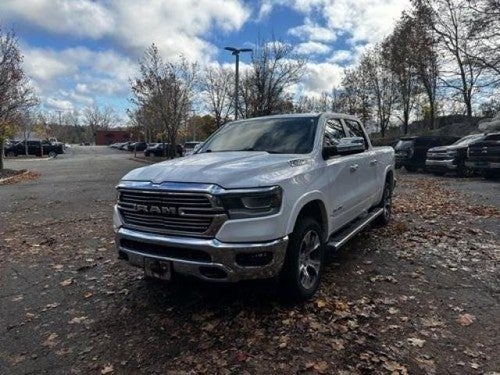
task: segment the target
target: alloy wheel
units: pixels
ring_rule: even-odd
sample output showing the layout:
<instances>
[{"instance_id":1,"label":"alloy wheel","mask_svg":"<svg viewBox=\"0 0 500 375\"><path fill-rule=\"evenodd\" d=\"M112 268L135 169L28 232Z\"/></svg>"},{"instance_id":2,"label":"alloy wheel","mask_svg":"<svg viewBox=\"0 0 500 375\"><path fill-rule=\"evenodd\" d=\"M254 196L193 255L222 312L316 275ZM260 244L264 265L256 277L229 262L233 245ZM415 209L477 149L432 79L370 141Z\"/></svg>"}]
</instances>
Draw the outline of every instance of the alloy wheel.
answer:
<instances>
[{"instance_id":1,"label":"alloy wheel","mask_svg":"<svg viewBox=\"0 0 500 375\"><path fill-rule=\"evenodd\" d=\"M319 278L321 266L321 243L319 235L315 230L309 230L304 236L301 243L299 255L299 260L298 264L299 268L299 279L301 284L304 289L311 289L317 282Z\"/></svg>"}]
</instances>

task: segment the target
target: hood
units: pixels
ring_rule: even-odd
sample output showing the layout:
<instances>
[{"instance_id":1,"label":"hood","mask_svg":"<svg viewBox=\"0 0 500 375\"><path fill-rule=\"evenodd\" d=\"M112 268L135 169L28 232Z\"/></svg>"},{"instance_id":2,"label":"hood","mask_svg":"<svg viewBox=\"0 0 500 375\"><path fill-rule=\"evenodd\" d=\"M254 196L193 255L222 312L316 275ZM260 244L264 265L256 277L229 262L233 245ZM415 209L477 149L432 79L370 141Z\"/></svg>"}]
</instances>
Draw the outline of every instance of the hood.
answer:
<instances>
[{"instance_id":1,"label":"hood","mask_svg":"<svg viewBox=\"0 0 500 375\"><path fill-rule=\"evenodd\" d=\"M176 159L133 170L126 175L122 180L137 181L150 181L154 183L171 182L183 182L216 184L225 188L234 188L268 186L275 184L284 179L289 178L298 173L303 168L292 166L288 161L300 159L307 159L311 160L310 156L303 155L277 154L270 154L266 152L214 152L197 154Z\"/></svg>"}]
</instances>

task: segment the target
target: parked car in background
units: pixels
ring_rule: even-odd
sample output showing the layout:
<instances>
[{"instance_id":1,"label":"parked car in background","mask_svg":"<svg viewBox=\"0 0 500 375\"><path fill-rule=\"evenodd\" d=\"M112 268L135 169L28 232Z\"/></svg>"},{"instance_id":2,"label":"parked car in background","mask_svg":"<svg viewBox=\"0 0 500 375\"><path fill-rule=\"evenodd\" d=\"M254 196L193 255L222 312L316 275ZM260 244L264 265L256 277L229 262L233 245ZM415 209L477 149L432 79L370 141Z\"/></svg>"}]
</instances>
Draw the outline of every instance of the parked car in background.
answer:
<instances>
[{"instance_id":1,"label":"parked car in background","mask_svg":"<svg viewBox=\"0 0 500 375\"><path fill-rule=\"evenodd\" d=\"M177 156L182 156L182 152L183 150L181 145L177 145L175 149L175 151L173 150L172 149L171 145L167 143L156 143L150 145L144 150L144 154L146 157L153 156L161 157L162 156L167 156L171 155L172 151L174 151Z\"/></svg>"},{"instance_id":2,"label":"parked car in background","mask_svg":"<svg viewBox=\"0 0 500 375\"><path fill-rule=\"evenodd\" d=\"M55 157L59 154L64 153L63 145L60 143L54 144L46 140L41 141L37 140L29 140L27 141L22 141L15 143L11 143L9 147L4 150L5 156L10 157L16 157L20 155L31 155L40 156L42 155L41 148L43 147L43 156ZM26 145L27 147L27 154L26 151Z\"/></svg>"},{"instance_id":3,"label":"parked car in background","mask_svg":"<svg viewBox=\"0 0 500 375\"><path fill-rule=\"evenodd\" d=\"M425 168L426 164L427 151L431 148L441 146L449 145L457 141L460 137L446 136L412 136L410 137L404 137L399 140L395 146L396 169L397 168L405 167L406 170L410 172L415 172L421 168Z\"/></svg>"},{"instance_id":4,"label":"parked car in background","mask_svg":"<svg viewBox=\"0 0 500 375\"><path fill-rule=\"evenodd\" d=\"M135 142L128 141L123 143L118 147L119 150L126 151L130 151L130 145L134 143Z\"/></svg>"},{"instance_id":5,"label":"parked car in background","mask_svg":"<svg viewBox=\"0 0 500 375\"><path fill-rule=\"evenodd\" d=\"M160 156L168 155L171 149L171 148L170 144L164 143L154 143L150 145L144 150L144 154L146 157L153 156L162 157Z\"/></svg>"},{"instance_id":6,"label":"parked car in background","mask_svg":"<svg viewBox=\"0 0 500 375\"><path fill-rule=\"evenodd\" d=\"M428 150L426 161L426 170L437 175L443 175L449 172L456 172L458 176L463 177L469 176L473 174L473 169L466 166L465 163L467 156L467 149L469 144L485 137L485 134L475 134L463 137L451 145L445 146L434 147Z\"/></svg>"},{"instance_id":7,"label":"parked car in background","mask_svg":"<svg viewBox=\"0 0 500 375\"><path fill-rule=\"evenodd\" d=\"M201 142L192 141L190 142L185 142L184 145L184 149L183 156L187 156L192 155L197 147L203 143Z\"/></svg>"},{"instance_id":8,"label":"parked car in background","mask_svg":"<svg viewBox=\"0 0 500 375\"><path fill-rule=\"evenodd\" d=\"M467 153L466 166L482 173L485 178L491 179L500 177L500 132L488 134L484 137L470 144Z\"/></svg>"},{"instance_id":9,"label":"parked car in background","mask_svg":"<svg viewBox=\"0 0 500 375\"><path fill-rule=\"evenodd\" d=\"M146 142L136 142L134 145L134 149L133 147L132 151L143 151L148 147L148 143Z\"/></svg>"}]
</instances>

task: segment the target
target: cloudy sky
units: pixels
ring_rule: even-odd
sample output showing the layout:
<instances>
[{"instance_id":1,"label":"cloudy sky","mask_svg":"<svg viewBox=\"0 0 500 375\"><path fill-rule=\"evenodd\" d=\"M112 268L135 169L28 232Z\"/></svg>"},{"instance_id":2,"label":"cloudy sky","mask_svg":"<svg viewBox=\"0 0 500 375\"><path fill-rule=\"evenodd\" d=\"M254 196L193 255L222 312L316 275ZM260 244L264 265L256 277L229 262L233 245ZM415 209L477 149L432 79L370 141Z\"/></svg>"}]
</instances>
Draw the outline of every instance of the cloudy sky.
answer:
<instances>
[{"instance_id":1,"label":"cloudy sky","mask_svg":"<svg viewBox=\"0 0 500 375\"><path fill-rule=\"evenodd\" d=\"M121 113L129 106L127 99L130 95L129 78L136 74L137 61L147 46L154 42L166 58L174 58L182 54L201 63L233 63L233 58L223 46L251 47L260 35L264 40L274 36L295 46L295 51L309 57L307 74L302 85L296 89L309 94L320 93L338 84L344 67L354 63L365 46L378 41L391 31L394 23L408 6L409 0L104 0L100 1L82 0L2 0L0 7L0 23L4 29L15 29L25 57L25 68L41 98L44 109L50 112L58 110L79 110L89 105L111 105ZM242 55L243 64L249 58Z\"/></svg>"}]
</instances>

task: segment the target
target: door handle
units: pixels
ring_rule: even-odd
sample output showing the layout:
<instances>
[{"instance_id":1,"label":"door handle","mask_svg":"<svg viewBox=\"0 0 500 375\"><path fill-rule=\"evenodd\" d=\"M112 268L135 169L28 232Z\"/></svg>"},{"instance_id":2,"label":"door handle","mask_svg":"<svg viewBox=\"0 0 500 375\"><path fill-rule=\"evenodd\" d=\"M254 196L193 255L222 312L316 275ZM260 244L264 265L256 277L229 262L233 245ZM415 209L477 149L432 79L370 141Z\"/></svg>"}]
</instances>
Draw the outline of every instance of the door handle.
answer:
<instances>
[{"instance_id":1,"label":"door handle","mask_svg":"<svg viewBox=\"0 0 500 375\"><path fill-rule=\"evenodd\" d=\"M359 165L357 164L352 165L350 167L350 171L353 172L354 172L358 169Z\"/></svg>"},{"instance_id":2,"label":"door handle","mask_svg":"<svg viewBox=\"0 0 500 375\"><path fill-rule=\"evenodd\" d=\"M373 166L377 164L378 163L377 159L373 159L370 161L370 165Z\"/></svg>"}]
</instances>

